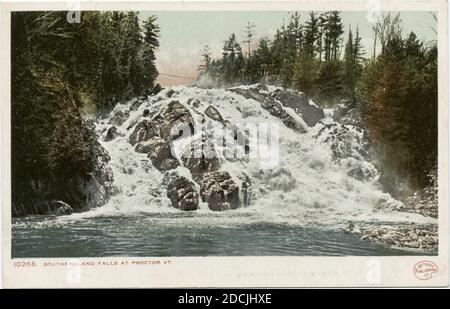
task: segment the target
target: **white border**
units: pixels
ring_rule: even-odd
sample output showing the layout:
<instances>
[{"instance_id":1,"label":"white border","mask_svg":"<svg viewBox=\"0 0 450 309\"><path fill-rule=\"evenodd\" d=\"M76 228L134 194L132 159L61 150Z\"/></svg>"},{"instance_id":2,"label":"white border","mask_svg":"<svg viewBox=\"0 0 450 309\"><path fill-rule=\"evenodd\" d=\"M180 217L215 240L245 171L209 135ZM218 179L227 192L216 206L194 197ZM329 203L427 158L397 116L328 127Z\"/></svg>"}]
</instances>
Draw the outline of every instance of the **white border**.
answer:
<instances>
[{"instance_id":1,"label":"white border","mask_svg":"<svg viewBox=\"0 0 450 309\"><path fill-rule=\"evenodd\" d=\"M67 10L72 7L69 2L27 3L1 3L1 29L2 39L1 60L2 64L1 79L1 127L2 149L1 156L2 243L3 257L2 262L3 286L8 287L182 287L278 287L393 286L448 286L448 115L448 34L447 2L441 1L405 1L377 1L381 10L420 11L438 11L438 19L439 131L439 256L345 257L182 257L158 258L79 258L78 262L104 263L104 266L68 267L43 267L43 262L52 262L75 261L67 258L51 259L18 259L13 261L36 262L39 266L28 268L16 268L10 258L11 251L11 234L10 141L10 35L10 11L53 10ZM312 1L246 1L208 2L204 1L130 2L77 2L82 10L230 10L286 10L314 10L367 11L373 1L336 1L332 0ZM418 280L412 272L413 266L420 260L430 260L438 264L439 270L430 280L424 281ZM170 265L163 264L142 266L130 265L121 265L122 262L143 261L150 260L171 261ZM116 262L119 266L106 266Z\"/></svg>"}]
</instances>

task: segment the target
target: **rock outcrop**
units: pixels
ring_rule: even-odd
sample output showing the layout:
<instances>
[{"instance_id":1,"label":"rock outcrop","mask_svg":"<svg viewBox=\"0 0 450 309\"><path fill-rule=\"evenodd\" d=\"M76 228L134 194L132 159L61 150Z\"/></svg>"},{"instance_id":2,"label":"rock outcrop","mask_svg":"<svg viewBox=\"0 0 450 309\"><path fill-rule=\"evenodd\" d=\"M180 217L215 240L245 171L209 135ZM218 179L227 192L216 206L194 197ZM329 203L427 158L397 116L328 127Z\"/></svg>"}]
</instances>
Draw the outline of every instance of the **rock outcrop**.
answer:
<instances>
[{"instance_id":1,"label":"rock outcrop","mask_svg":"<svg viewBox=\"0 0 450 309\"><path fill-rule=\"evenodd\" d=\"M190 211L198 209L199 199L198 193L196 191L194 183L190 181L186 178L182 176L171 174L173 175L167 175L168 180L165 181L168 182L167 189L167 195L171 202L173 207L186 211Z\"/></svg>"},{"instance_id":2,"label":"rock outcrop","mask_svg":"<svg viewBox=\"0 0 450 309\"><path fill-rule=\"evenodd\" d=\"M184 166L189 169L194 179L201 178L203 174L208 172L217 171L220 167L220 161L214 147L214 144L209 140L204 135L202 141L199 140L189 144L187 148L184 151L181 159Z\"/></svg>"},{"instance_id":3,"label":"rock outcrop","mask_svg":"<svg viewBox=\"0 0 450 309\"><path fill-rule=\"evenodd\" d=\"M138 123L134 129L129 138L129 141L131 145L135 145L140 142L146 141L153 137L159 136L159 128L152 122L148 120L142 120L142 121Z\"/></svg>"},{"instance_id":4,"label":"rock outcrop","mask_svg":"<svg viewBox=\"0 0 450 309\"><path fill-rule=\"evenodd\" d=\"M309 127L313 126L325 117L324 110L312 103L304 93L298 92L292 90L278 89L277 91L269 92L266 86L261 84L250 88L230 88L230 90L243 96L246 98L253 99L259 102L263 108L267 110L271 115L281 119L285 125L293 129L302 133L306 132L306 128L303 127L303 122ZM296 114L302 118L302 122L298 121L289 111L291 108Z\"/></svg>"},{"instance_id":5,"label":"rock outcrop","mask_svg":"<svg viewBox=\"0 0 450 309\"><path fill-rule=\"evenodd\" d=\"M212 106L208 106L206 110L205 109L205 114L212 119L223 124L225 124L225 121L220 113L217 109Z\"/></svg>"},{"instance_id":6,"label":"rock outcrop","mask_svg":"<svg viewBox=\"0 0 450 309\"><path fill-rule=\"evenodd\" d=\"M324 112L321 108L311 102L307 96L303 93L292 90L282 90L275 93L274 99L282 103L282 106L292 108L296 113L301 114L303 119L308 126L313 126L325 117Z\"/></svg>"},{"instance_id":7,"label":"rock outcrop","mask_svg":"<svg viewBox=\"0 0 450 309\"><path fill-rule=\"evenodd\" d=\"M83 145L83 155L86 156L84 161L80 161L77 171L72 171L66 175L55 175L51 177L44 176L26 181L16 182L13 191L13 196L12 213L13 217L23 216L31 214L48 215L59 215L82 211L103 205L107 202L110 196L114 194L113 178L113 174L111 169L108 165L110 158L103 147L99 144L97 135L93 131L91 122L81 121L81 129L83 140L78 142ZM62 152L58 156L65 156ZM82 147L78 145L75 147Z\"/></svg>"},{"instance_id":8,"label":"rock outcrop","mask_svg":"<svg viewBox=\"0 0 450 309\"><path fill-rule=\"evenodd\" d=\"M129 112L124 112L120 110L117 110L111 118L110 117L109 124L111 124L117 126L119 126L123 124L128 118L129 116Z\"/></svg>"},{"instance_id":9,"label":"rock outcrop","mask_svg":"<svg viewBox=\"0 0 450 309\"><path fill-rule=\"evenodd\" d=\"M171 146L169 142L157 136L155 136L145 141L138 144L134 149L138 152L147 153L149 158L154 166L159 170L164 171L173 169L180 165L177 159L173 157L171 150Z\"/></svg>"},{"instance_id":10,"label":"rock outcrop","mask_svg":"<svg viewBox=\"0 0 450 309\"><path fill-rule=\"evenodd\" d=\"M117 127L113 126L108 129L104 139L105 142L111 141L112 140L119 135L118 130L117 132Z\"/></svg>"},{"instance_id":11,"label":"rock outcrop","mask_svg":"<svg viewBox=\"0 0 450 309\"><path fill-rule=\"evenodd\" d=\"M380 243L387 244L394 247L403 248L434 250L438 249L438 232L437 225L431 224L426 225L404 224L397 226L376 226L360 228L351 224L350 225L346 232L360 234L362 240L369 240Z\"/></svg>"},{"instance_id":12,"label":"rock outcrop","mask_svg":"<svg viewBox=\"0 0 450 309\"><path fill-rule=\"evenodd\" d=\"M203 201L208 203L208 207L212 210L219 211L238 208L240 206L239 193L239 188L235 181L233 180L228 172L220 171L216 171L218 172L205 173L201 182L200 194Z\"/></svg>"}]
</instances>

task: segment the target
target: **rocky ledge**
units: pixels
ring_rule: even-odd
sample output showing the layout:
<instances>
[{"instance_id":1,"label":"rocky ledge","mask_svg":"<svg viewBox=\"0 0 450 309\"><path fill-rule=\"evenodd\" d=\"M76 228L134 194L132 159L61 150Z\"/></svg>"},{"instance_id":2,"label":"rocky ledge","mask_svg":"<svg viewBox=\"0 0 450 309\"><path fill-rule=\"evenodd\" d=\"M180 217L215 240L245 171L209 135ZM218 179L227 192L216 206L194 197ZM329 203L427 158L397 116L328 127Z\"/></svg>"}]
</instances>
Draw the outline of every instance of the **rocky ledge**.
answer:
<instances>
[{"instance_id":1,"label":"rocky ledge","mask_svg":"<svg viewBox=\"0 0 450 309\"><path fill-rule=\"evenodd\" d=\"M111 169L108 165L110 158L106 151L100 144L90 121L79 121L79 126L70 128L72 130L77 132L81 138L77 143L73 143L71 151L77 151L82 155L83 161L79 158L71 158L74 160L79 160L78 170L75 172L57 175L44 176L26 181L21 181L15 180L13 191L12 216L16 217L28 215L61 215L88 210L88 209L104 205L114 192L113 181L113 174ZM58 152L53 153L54 160L68 160L66 153L57 148Z\"/></svg>"},{"instance_id":2,"label":"rocky ledge","mask_svg":"<svg viewBox=\"0 0 450 309\"><path fill-rule=\"evenodd\" d=\"M403 224L396 226L372 226L361 228L351 224L346 231L350 233L354 233L360 235L362 240L368 240L388 245L393 247L402 248L421 249L429 251L437 250L438 246L438 229L436 224L416 225L418 224Z\"/></svg>"}]
</instances>

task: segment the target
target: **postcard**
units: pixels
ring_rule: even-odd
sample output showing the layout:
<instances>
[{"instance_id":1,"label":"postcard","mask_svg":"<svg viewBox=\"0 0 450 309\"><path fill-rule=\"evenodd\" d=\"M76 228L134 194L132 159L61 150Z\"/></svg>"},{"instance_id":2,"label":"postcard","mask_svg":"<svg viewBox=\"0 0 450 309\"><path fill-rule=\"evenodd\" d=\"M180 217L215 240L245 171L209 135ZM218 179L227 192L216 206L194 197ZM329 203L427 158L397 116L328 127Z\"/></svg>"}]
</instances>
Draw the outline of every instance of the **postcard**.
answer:
<instances>
[{"instance_id":1,"label":"postcard","mask_svg":"<svg viewBox=\"0 0 450 309\"><path fill-rule=\"evenodd\" d=\"M300 1L182 1L2 3L1 92L2 147L1 174L3 285L10 288L149 287L373 287L448 286L448 22L446 1Z\"/></svg>"}]
</instances>

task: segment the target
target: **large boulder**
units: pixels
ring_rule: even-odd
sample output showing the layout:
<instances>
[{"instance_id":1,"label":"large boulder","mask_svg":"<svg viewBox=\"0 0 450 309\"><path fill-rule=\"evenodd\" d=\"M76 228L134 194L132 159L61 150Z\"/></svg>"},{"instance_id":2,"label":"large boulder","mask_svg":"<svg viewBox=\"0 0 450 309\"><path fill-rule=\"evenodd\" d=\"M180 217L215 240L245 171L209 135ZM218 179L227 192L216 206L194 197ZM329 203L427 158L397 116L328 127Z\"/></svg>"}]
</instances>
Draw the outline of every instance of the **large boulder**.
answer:
<instances>
[{"instance_id":1,"label":"large boulder","mask_svg":"<svg viewBox=\"0 0 450 309\"><path fill-rule=\"evenodd\" d=\"M239 188L235 181L233 180L228 172L218 171L217 172L205 173L201 182L200 194L203 202L207 202L209 208L214 211L219 211L238 208L240 206L239 195Z\"/></svg>"},{"instance_id":2,"label":"large boulder","mask_svg":"<svg viewBox=\"0 0 450 309\"><path fill-rule=\"evenodd\" d=\"M55 215L67 215L73 213L73 210L71 206L66 203L62 201L52 201L48 203L50 209L49 213L51 213Z\"/></svg>"},{"instance_id":3,"label":"large boulder","mask_svg":"<svg viewBox=\"0 0 450 309\"><path fill-rule=\"evenodd\" d=\"M258 92L259 88L253 89L246 89L232 88L230 90L243 96L249 99L253 99L259 102L263 108L267 110L271 115L280 119L288 127L297 131L301 133L305 133L306 131L302 121L301 121L292 115L285 109L281 103L270 96L264 93L264 94ZM293 112L298 113L294 108ZM298 117L303 116L301 113ZM309 125L305 120L304 122Z\"/></svg>"},{"instance_id":4,"label":"large boulder","mask_svg":"<svg viewBox=\"0 0 450 309\"><path fill-rule=\"evenodd\" d=\"M157 83L153 88L145 90L144 93L144 95L145 97L157 95L159 92L163 90L163 89L159 83Z\"/></svg>"},{"instance_id":5,"label":"large boulder","mask_svg":"<svg viewBox=\"0 0 450 309\"><path fill-rule=\"evenodd\" d=\"M104 138L104 141L107 142L112 140L119 135L117 128L118 127L113 126L108 129L106 134Z\"/></svg>"},{"instance_id":6,"label":"large boulder","mask_svg":"<svg viewBox=\"0 0 450 309\"><path fill-rule=\"evenodd\" d=\"M219 122L223 124L225 124L225 122L219 111L214 107L212 106L208 106L206 110L205 109L205 114L212 119Z\"/></svg>"},{"instance_id":7,"label":"large boulder","mask_svg":"<svg viewBox=\"0 0 450 309\"><path fill-rule=\"evenodd\" d=\"M312 103L309 99L304 93L298 92L291 90L282 90L278 91L274 97L274 99L282 103L283 106L291 108L297 113L302 115L304 121L309 127L314 126L318 122L325 117L324 110Z\"/></svg>"},{"instance_id":8,"label":"large boulder","mask_svg":"<svg viewBox=\"0 0 450 309\"><path fill-rule=\"evenodd\" d=\"M201 178L203 174L208 172L217 171L220 167L220 161L218 155L215 150L212 140L208 139L207 136L203 136L202 140L196 140L189 144L188 144L187 148L183 151L181 159L184 166L189 169L195 180Z\"/></svg>"},{"instance_id":9,"label":"large boulder","mask_svg":"<svg viewBox=\"0 0 450 309\"><path fill-rule=\"evenodd\" d=\"M110 119L108 123L114 125L119 126L123 124L128 118L129 116L129 112L125 111L125 112L119 110L114 113L114 114Z\"/></svg>"},{"instance_id":10,"label":"large boulder","mask_svg":"<svg viewBox=\"0 0 450 309\"><path fill-rule=\"evenodd\" d=\"M180 165L177 159L173 157L171 149L171 143L157 136L155 136L147 140L139 143L135 147L135 152L147 153L149 158L154 166L159 170L163 171L173 169Z\"/></svg>"},{"instance_id":11,"label":"large boulder","mask_svg":"<svg viewBox=\"0 0 450 309\"><path fill-rule=\"evenodd\" d=\"M77 156L66 157L61 158L61 162L66 162L66 166L74 163L68 160L76 161L78 170L74 168L68 173L64 175L53 175L52 177L38 178L26 181L16 181L13 188L12 215L16 217L33 214L48 215L59 215L88 210L92 208L102 206L107 202L111 195L115 194L115 188L113 184L114 177L111 169L108 165L110 158L106 151L97 140L98 136L91 130L88 123L82 122L82 130L83 136L79 141L75 139L71 140L75 147L86 152L80 152L88 157L88 160L84 161ZM66 152L59 152L58 155L61 156ZM80 145L85 145L85 148L80 148ZM75 127L68 127L75 130Z\"/></svg>"},{"instance_id":12,"label":"large boulder","mask_svg":"<svg viewBox=\"0 0 450 309\"><path fill-rule=\"evenodd\" d=\"M194 183L190 181L186 178L182 176L174 175L169 175L167 182L168 182L167 189L167 195L171 202L172 206L181 210L190 211L198 209L199 197L197 192L196 192Z\"/></svg>"},{"instance_id":13,"label":"large boulder","mask_svg":"<svg viewBox=\"0 0 450 309\"><path fill-rule=\"evenodd\" d=\"M161 114L155 117L154 121L155 121L160 129L160 137L167 140L174 140L178 138L182 135L182 132L178 131L173 134L172 129L178 126L184 126L189 128L192 134L194 131L194 122L191 114L187 108L177 101L171 101L167 106Z\"/></svg>"},{"instance_id":14,"label":"large boulder","mask_svg":"<svg viewBox=\"0 0 450 309\"><path fill-rule=\"evenodd\" d=\"M130 144L135 145L135 152L147 153L153 164L159 170L168 170L176 168L179 164L178 160L172 156L171 142L182 135L182 132L173 132L173 127L182 124L186 125L193 133L193 119L188 109L177 101L171 101L162 112L151 120L144 119L136 125L135 129L130 135L129 140Z\"/></svg>"},{"instance_id":15,"label":"large boulder","mask_svg":"<svg viewBox=\"0 0 450 309\"><path fill-rule=\"evenodd\" d=\"M148 120L144 120L139 123L136 126L134 130L131 134L129 138L129 142L133 145L134 145L140 142L145 141L151 138L159 135L159 131L157 127L155 124Z\"/></svg>"}]
</instances>

